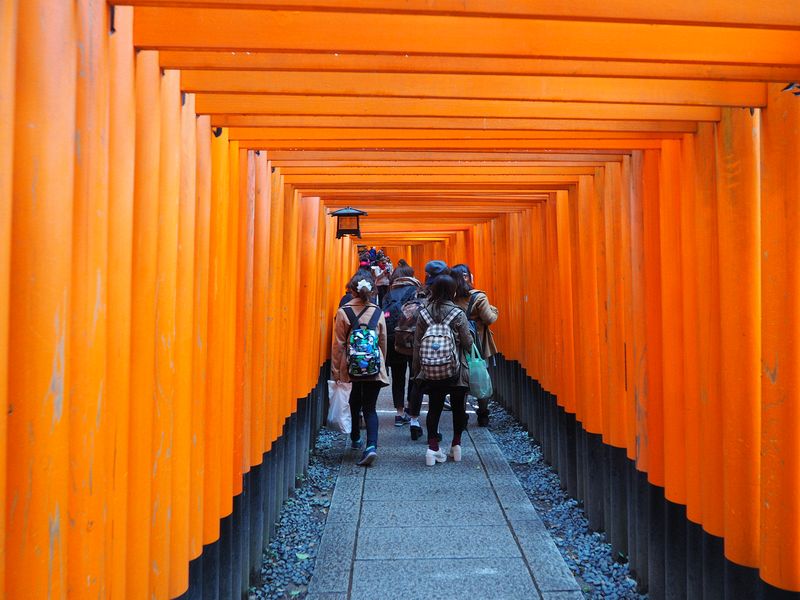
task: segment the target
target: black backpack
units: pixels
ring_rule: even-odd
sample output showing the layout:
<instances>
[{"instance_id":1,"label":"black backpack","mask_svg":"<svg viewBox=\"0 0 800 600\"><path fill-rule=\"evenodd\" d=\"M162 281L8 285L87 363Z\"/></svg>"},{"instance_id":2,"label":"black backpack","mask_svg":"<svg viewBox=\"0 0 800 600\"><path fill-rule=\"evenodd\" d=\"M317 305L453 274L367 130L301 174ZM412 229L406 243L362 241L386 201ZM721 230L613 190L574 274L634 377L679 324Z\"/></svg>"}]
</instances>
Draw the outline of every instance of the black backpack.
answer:
<instances>
[{"instance_id":1,"label":"black backpack","mask_svg":"<svg viewBox=\"0 0 800 600\"><path fill-rule=\"evenodd\" d=\"M416 286L410 285L395 288L389 291L383 299L383 310L387 328L387 339L389 347L393 347L396 327L402 314L402 306L408 301L416 296L417 290Z\"/></svg>"}]
</instances>

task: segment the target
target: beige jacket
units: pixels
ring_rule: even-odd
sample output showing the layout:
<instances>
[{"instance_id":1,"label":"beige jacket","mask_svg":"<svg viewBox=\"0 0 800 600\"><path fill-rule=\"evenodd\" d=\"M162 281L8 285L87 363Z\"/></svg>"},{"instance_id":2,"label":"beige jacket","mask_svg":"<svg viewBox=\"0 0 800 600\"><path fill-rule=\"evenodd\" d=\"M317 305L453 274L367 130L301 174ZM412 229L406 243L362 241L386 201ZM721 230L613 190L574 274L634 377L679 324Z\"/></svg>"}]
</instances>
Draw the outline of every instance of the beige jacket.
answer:
<instances>
[{"instance_id":1,"label":"beige jacket","mask_svg":"<svg viewBox=\"0 0 800 600\"><path fill-rule=\"evenodd\" d=\"M334 381L350 382L345 348L350 331L350 322L343 308L348 306L358 315L366 306L360 298L354 298L336 312L331 355L331 376ZM381 357L380 372L375 376L367 378L360 378L356 381L380 381L384 386L389 385L389 379L386 367L387 337L387 331L385 319L382 312L377 327ZM368 323L373 314L374 310L382 310L376 305L369 302L368 306L373 308L367 310L359 319L359 323L364 324Z\"/></svg>"},{"instance_id":2,"label":"beige jacket","mask_svg":"<svg viewBox=\"0 0 800 600\"><path fill-rule=\"evenodd\" d=\"M489 303L486 293L479 290L473 290L469 293L476 296L472 309L472 315L467 315L468 319L475 320L477 327L477 337L476 344L485 360L498 353L493 336L489 326L497 320L498 316L498 309ZM455 299L455 304L466 311L470 298L460 297Z\"/></svg>"}]
</instances>

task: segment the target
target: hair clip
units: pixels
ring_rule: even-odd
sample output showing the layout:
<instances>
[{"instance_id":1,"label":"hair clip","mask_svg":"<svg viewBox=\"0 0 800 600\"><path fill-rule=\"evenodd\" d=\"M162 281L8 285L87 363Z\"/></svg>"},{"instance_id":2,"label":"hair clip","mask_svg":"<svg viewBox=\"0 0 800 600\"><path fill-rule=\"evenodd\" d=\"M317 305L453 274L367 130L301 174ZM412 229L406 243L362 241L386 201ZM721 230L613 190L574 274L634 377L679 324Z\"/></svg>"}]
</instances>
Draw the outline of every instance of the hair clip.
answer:
<instances>
[{"instance_id":1,"label":"hair clip","mask_svg":"<svg viewBox=\"0 0 800 600\"><path fill-rule=\"evenodd\" d=\"M363 288L366 288L368 291L372 291L372 287L371 283L370 283L364 279L358 281L357 287L357 291L359 291Z\"/></svg>"}]
</instances>

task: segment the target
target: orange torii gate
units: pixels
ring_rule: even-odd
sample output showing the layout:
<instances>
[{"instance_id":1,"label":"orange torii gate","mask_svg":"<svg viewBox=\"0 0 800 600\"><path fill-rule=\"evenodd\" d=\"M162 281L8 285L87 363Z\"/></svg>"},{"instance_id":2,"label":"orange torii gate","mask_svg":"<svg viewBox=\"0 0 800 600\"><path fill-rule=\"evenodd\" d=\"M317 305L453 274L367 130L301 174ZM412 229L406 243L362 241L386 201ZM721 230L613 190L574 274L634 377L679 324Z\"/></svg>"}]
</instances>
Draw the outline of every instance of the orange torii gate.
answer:
<instances>
[{"instance_id":1,"label":"orange torii gate","mask_svg":"<svg viewBox=\"0 0 800 600\"><path fill-rule=\"evenodd\" d=\"M615 550L624 551L650 596L697 597L698 580L709 594L748 598L800 592L800 247L792 237L800 224L796 191L800 184L800 62L800 15L794 0L673 2L518 0L79 0L73 3L5 0L0 9L0 402L0 498L0 598L172 598L214 588L209 597L242 595L281 502L307 457L308 437L319 424L333 307L356 259L352 240L338 240L325 211L351 204L368 211L363 240L405 255L418 269L432 257L469 263L504 315L495 328L502 352L498 396L524 420L571 493L583 499L593 528L604 528ZM252 541L235 566L218 549L237 529ZM244 497L260 506L247 524L240 517Z\"/></svg>"}]
</instances>

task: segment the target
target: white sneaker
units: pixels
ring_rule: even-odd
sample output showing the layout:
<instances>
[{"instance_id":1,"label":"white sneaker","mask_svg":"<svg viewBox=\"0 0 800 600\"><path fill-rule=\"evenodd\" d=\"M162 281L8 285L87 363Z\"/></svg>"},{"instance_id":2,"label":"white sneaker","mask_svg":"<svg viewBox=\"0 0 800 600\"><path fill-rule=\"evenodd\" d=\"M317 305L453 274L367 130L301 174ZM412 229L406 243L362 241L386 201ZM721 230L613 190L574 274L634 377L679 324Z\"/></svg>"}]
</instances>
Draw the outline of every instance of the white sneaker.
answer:
<instances>
[{"instance_id":1,"label":"white sneaker","mask_svg":"<svg viewBox=\"0 0 800 600\"><path fill-rule=\"evenodd\" d=\"M433 466L436 462L443 463L447 461L447 456L441 449L437 451L432 450L429 448L426 452L425 462L427 466Z\"/></svg>"},{"instance_id":2,"label":"white sneaker","mask_svg":"<svg viewBox=\"0 0 800 600\"><path fill-rule=\"evenodd\" d=\"M462 450L460 445L455 445L450 447L449 455L453 460L455 462L460 462L462 458Z\"/></svg>"}]
</instances>

